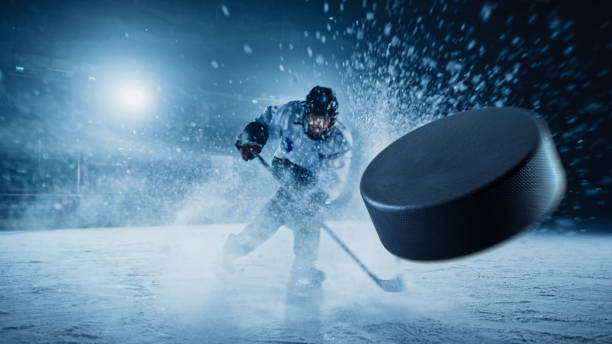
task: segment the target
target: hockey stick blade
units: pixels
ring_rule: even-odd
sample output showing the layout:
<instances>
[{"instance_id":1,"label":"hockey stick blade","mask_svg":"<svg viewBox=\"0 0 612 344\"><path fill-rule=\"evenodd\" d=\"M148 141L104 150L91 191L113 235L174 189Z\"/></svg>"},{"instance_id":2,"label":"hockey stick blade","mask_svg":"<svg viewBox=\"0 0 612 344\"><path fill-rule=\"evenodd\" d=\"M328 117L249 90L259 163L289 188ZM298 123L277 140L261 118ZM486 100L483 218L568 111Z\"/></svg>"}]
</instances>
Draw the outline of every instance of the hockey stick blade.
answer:
<instances>
[{"instance_id":1,"label":"hockey stick blade","mask_svg":"<svg viewBox=\"0 0 612 344\"><path fill-rule=\"evenodd\" d=\"M361 269L363 271L382 289L387 292L399 292L403 291L403 282L399 276L393 279L389 280L384 280L379 278L368 268L364 265L361 261L328 226L325 223L321 224L321 228L325 230L336 243L346 252Z\"/></svg>"},{"instance_id":2,"label":"hockey stick blade","mask_svg":"<svg viewBox=\"0 0 612 344\"><path fill-rule=\"evenodd\" d=\"M388 280L378 279L377 278L376 282L381 288L383 290L387 292L400 292L404 290L404 284L402 279L398 276L393 279Z\"/></svg>"}]
</instances>

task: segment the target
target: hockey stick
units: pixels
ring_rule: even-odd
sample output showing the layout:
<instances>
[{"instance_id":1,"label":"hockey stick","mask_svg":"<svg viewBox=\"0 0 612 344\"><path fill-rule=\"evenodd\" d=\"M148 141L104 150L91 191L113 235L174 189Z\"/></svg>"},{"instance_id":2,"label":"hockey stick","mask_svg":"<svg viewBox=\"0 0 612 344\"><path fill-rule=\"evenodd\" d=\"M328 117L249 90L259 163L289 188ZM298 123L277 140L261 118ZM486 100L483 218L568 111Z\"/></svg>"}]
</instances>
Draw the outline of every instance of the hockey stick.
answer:
<instances>
[{"instance_id":1,"label":"hockey stick","mask_svg":"<svg viewBox=\"0 0 612 344\"><path fill-rule=\"evenodd\" d=\"M379 287L385 291L390 292L399 292L403 290L403 283L402 279L398 275L394 278L389 280L385 280L378 277L365 266L340 239L325 223L322 223L321 226L334 240L359 266Z\"/></svg>"},{"instance_id":2,"label":"hockey stick","mask_svg":"<svg viewBox=\"0 0 612 344\"><path fill-rule=\"evenodd\" d=\"M323 222L320 225L332 238L358 265L381 289L387 292L399 292L404 289L403 280L398 276L389 280L382 279L376 276L371 270L367 268L332 230ZM272 172L271 167L264 158L260 156L257 152L251 150L251 152L272 175L275 176Z\"/></svg>"}]
</instances>

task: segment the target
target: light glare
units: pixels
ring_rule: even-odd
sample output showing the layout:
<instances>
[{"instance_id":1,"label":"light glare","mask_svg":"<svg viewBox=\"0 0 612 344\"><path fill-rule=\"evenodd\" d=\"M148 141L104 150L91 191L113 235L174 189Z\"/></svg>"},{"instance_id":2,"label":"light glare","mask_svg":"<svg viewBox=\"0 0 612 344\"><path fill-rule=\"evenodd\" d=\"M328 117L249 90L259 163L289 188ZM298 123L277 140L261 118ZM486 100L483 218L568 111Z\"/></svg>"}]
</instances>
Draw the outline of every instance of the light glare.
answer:
<instances>
[{"instance_id":1,"label":"light glare","mask_svg":"<svg viewBox=\"0 0 612 344\"><path fill-rule=\"evenodd\" d=\"M126 108L130 110L140 110L144 108L146 104L146 95L143 89L138 86L133 85L124 87L121 91L120 98L121 104Z\"/></svg>"}]
</instances>

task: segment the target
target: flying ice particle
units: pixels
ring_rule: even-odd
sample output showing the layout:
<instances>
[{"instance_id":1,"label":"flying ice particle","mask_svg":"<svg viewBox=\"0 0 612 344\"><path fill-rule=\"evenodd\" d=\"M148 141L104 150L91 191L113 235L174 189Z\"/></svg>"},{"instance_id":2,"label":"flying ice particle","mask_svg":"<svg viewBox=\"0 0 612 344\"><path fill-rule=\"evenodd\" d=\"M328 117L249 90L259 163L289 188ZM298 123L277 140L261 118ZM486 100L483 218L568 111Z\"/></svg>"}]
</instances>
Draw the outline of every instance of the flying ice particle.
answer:
<instances>
[{"instance_id":1,"label":"flying ice particle","mask_svg":"<svg viewBox=\"0 0 612 344\"><path fill-rule=\"evenodd\" d=\"M480 12L481 19L485 22L486 22L489 20L490 16L493 11L497 6L497 4L489 3L485 3L482 8Z\"/></svg>"},{"instance_id":2,"label":"flying ice particle","mask_svg":"<svg viewBox=\"0 0 612 344\"><path fill-rule=\"evenodd\" d=\"M317 55L315 60L317 64L322 65L323 65L325 61L323 56L320 54Z\"/></svg>"},{"instance_id":3,"label":"flying ice particle","mask_svg":"<svg viewBox=\"0 0 612 344\"><path fill-rule=\"evenodd\" d=\"M392 23L391 22L387 22L384 28L384 34L387 36L389 36L391 32L392 27Z\"/></svg>"},{"instance_id":4,"label":"flying ice particle","mask_svg":"<svg viewBox=\"0 0 612 344\"><path fill-rule=\"evenodd\" d=\"M307 47L307 52L309 57L312 57L313 56L313 52L311 48L309 47Z\"/></svg>"},{"instance_id":5,"label":"flying ice particle","mask_svg":"<svg viewBox=\"0 0 612 344\"><path fill-rule=\"evenodd\" d=\"M462 70L463 66L463 65L455 61L449 61L446 66L446 70L450 72L452 74L457 74Z\"/></svg>"},{"instance_id":6,"label":"flying ice particle","mask_svg":"<svg viewBox=\"0 0 612 344\"><path fill-rule=\"evenodd\" d=\"M230 13L228 7L224 4L222 4L221 7L222 13L227 17L231 16L230 15Z\"/></svg>"},{"instance_id":7,"label":"flying ice particle","mask_svg":"<svg viewBox=\"0 0 612 344\"><path fill-rule=\"evenodd\" d=\"M479 56L485 55L484 54L486 50L487 49L483 46L485 45L481 45L479 48Z\"/></svg>"},{"instance_id":8,"label":"flying ice particle","mask_svg":"<svg viewBox=\"0 0 612 344\"><path fill-rule=\"evenodd\" d=\"M550 19L549 24L549 28L553 31L559 29L561 25L561 19L555 15L553 15Z\"/></svg>"},{"instance_id":9,"label":"flying ice particle","mask_svg":"<svg viewBox=\"0 0 612 344\"><path fill-rule=\"evenodd\" d=\"M329 4L326 2L325 2L323 7L324 13L327 13L329 10Z\"/></svg>"},{"instance_id":10,"label":"flying ice particle","mask_svg":"<svg viewBox=\"0 0 612 344\"><path fill-rule=\"evenodd\" d=\"M219 65L217 61L213 60L211 62L211 66L216 69L219 68Z\"/></svg>"},{"instance_id":11,"label":"flying ice particle","mask_svg":"<svg viewBox=\"0 0 612 344\"><path fill-rule=\"evenodd\" d=\"M585 191L585 195L590 196L595 196L603 193L602 188L598 187L594 187L596 188L587 188L583 191Z\"/></svg>"},{"instance_id":12,"label":"flying ice particle","mask_svg":"<svg viewBox=\"0 0 612 344\"><path fill-rule=\"evenodd\" d=\"M597 75L597 77L601 78L602 77L603 77L609 73L609 70L608 69L604 69L600 71ZM1 76L0 74L0 78L1 80Z\"/></svg>"},{"instance_id":13,"label":"flying ice particle","mask_svg":"<svg viewBox=\"0 0 612 344\"><path fill-rule=\"evenodd\" d=\"M468 87L465 85L463 81L460 81L453 85L453 88L455 92L461 92L465 91Z\"/></svg>"},{"instance_id":14,"label":"flying ice particle","mask_svg":"<svg viewBox=\"0 0 612 344\"><path fill-rule=\"evenodd\" d=\"M528 20L529 23L533 23L535 20L537 16L536 14L533 14Z\"/></svg>"},{"instance_id":15,"label":"flying ice particle","mask_svg":"<svg viewBox=\"0 0 612 344\"><path fill-rule=\"evenodd\" d=\"M426 57L421 60L421 61L423 64L425 66L431 69L436 69L438 65L437 62L432 59L428 57Z\"/></svg>"},{"instance_id":16,"label":"flying ice particle","mask_svg":"<svg viewBox=\"0 0 612 344\"><path fill-rule=\"evenodd\" d=\"M283 65L281 63L279 66L279 70L282 72L284 72L284 70L285 70Z\"/></svg>"},{"instance_id":17,"label":"flying ice particle","mask_svg":"<svg viewBox=\"0 0 612 344\"><path fill-rule=\"evenodd\" d=\"M243 49L246 54L252 54L253 51L250 45L246 44L244 46L243 44Z\"/></svg>"},{"instance_id":18,"label":"flying ice particle","mask_svg":"<svg viewBox=\"0 0 612 344\"><path fill-rule=\"evenodd\" d=\"M374 18L374 13L372 12L367 12L366 15L366 20L373 20Z\"/></svg>"}]
</instances>

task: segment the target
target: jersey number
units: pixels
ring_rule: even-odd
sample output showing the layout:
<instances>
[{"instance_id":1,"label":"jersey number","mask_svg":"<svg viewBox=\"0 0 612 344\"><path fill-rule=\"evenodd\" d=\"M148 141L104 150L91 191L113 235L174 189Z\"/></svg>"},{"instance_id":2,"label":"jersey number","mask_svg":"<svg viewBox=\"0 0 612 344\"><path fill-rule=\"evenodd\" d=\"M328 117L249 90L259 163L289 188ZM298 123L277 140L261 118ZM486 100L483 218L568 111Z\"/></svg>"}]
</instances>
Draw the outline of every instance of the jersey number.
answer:
<instances>
[{"instance_id":1,"label":"jersey number","mask_svg":"<svg viewBox=\"0 0 612 344\"><path fill-rule=\"evenodd\" d=\"M292 151L293 147L293 141L289 138L285 138L283 141L282 145L282 149L286 152L288 152Z\"/></svg>"}]
</instances>

